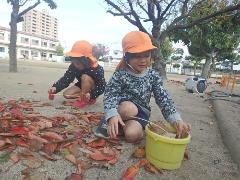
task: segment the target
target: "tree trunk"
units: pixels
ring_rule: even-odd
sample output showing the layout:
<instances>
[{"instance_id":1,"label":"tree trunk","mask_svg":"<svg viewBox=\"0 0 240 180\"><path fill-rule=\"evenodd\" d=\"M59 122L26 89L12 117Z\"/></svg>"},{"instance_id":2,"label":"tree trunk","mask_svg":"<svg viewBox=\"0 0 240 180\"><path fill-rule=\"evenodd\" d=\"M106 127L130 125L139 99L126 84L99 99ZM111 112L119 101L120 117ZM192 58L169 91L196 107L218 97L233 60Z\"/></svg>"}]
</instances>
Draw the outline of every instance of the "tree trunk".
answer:
<instances>
[{"instance_id":1,"label":"tree trunk","mask_svg":"<svg viewBox=\"0 0 240 180\"><path fill-rule=\"evenodd\" d=\"M11 13L10 30L10 36L9 53L9 71L12 72L17 72L17 59L16 50L17 34L17 20L19 9L18 7L13 7L12 13Z\"/></svg>"},{"instance_id":2,"label":"tree trunk","mask_svg":"<svg viewBox=\"0 0 240 180\"><path fill-rule=\"evenodd\" d=\"M197 63L194 63L194 76L196 76L196 71Z\"/></svg>"},{"instance_id":3,"label":"tree trunk","mask_svg":"<svg viewBox=\"0 0 240 180\"><path fill-rule=\"evenodd\" d=\"M159 26L155 25L157 26L153 26L152 31L152 36L153 34L152 39L153 45L155 45L158 49L155 50L152 55L152 58L154 62L153 65L153 69L154 69L159 72L161 76L163 79L167 79L166 72L166 65L163 58L160 47L160 45L164 40L164 38L160 39L160 30Z\"/></svg>"},{"instance_id":4,"label":"tree trunk","mask_svg":"<svg viewBox=\"0 0 240 180\"><path fill-rule=\"evenodd\" d=\"M208 78L208 72L209 72L212 59L208 56L206 56L206 61L203 67L202 71L201 76L205 78Z\"/></svg>"}]
</instances>

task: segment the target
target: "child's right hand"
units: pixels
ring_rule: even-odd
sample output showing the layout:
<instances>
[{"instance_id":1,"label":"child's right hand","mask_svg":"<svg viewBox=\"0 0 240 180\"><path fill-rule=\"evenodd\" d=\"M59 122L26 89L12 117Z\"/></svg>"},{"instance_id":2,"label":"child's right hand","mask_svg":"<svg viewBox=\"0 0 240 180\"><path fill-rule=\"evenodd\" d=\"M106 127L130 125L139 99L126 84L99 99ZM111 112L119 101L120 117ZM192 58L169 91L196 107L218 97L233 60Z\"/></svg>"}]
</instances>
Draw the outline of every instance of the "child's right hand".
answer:
<instances>
[{"instance_id":1,"label":"child's right hand","mask_svg":"<svg viewBox=\"0 0 240 180\"><path fill-rule=\"evenodd\" d=\"M121 117L119 116L115 116L111 118L110 118L108 122L108 132L110 136L110 138L116 138L118 134L118 128L119 122L122 126L126 126L125 125Z\"/></svg>"},{"instance_id":2,"label":"child's right hand","mask_svg":"<svg viewBox=\"0 0 240 180\"><path fill-rule=\"evenodd\" d=\"M56 87L51 87L48 91L48 93L55 94L56 92Z\"/></svg>"}]
</instances>

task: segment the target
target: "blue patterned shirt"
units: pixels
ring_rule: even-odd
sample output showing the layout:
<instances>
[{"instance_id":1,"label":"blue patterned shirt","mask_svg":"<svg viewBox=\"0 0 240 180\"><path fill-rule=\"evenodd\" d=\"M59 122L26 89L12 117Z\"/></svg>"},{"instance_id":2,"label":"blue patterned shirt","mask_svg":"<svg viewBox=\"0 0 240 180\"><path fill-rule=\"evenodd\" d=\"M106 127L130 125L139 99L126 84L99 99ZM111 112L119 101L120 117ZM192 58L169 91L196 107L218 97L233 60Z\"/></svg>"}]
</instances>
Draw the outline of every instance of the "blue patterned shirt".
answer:
<instances>
[{"instance_id":1,"label":"blue patterned shirt","mask_svg":"<svg viewBox=\"0 0 240 180\"><path fill-rule=\"evenodd\" d=\"M112 117L119 115L117 110L119 103L121 99L126 99L145 108L151 112L150 101L151 95L153 92L155 99L156 103L159 107L165 119L171 124L177 121L181 121L181 116L176 110L174 103L167 93L163 86L163 83L159 73L152 69L148 69L140 74L136 74L131 71L127 69L122 69L114 72L113 76L111 78L107 84L104 95L104 107L106 119L107 120Z\"/></svg>"}]
</instances>

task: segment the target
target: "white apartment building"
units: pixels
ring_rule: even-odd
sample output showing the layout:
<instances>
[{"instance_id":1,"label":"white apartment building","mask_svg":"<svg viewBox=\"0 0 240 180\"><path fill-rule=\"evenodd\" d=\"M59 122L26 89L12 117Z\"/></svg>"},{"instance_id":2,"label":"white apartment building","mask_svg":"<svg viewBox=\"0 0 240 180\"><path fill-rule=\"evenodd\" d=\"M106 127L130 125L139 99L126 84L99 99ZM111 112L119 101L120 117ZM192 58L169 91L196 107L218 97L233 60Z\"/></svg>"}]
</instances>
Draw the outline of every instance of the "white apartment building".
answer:
<instances>
[{"instance_id":1,"label":"white apartment building","mask_svg":"<svg viewBox=\"0 0 240 180\"><path fill-rule=\"evenodd\" d=\"M54 54L55 56L56 54L56 47L59 43L58 40L38 35L33 35L35 34L19 31L18 30L17 37L17 57L18 59L25 58L23 59L42 60L51 60ZM8 50L10 41L10 29L5 27L0 26L0 58L9 58Z\"/></svg>"},{"instance_id":2,"label":"white apartment building","mask_svg":"<svg viewBox=\"0 0 240 180\"><path fill-rule=\"evenodd\" d=\"M58 39L58 19L50 15L48 11L46 10L42 10L42 12L33 9L29 11L23 16L24 20L22 23L22 30L25 32L31 33L33 34L40 35L48 37L55 39Z\"/></svg>"}]
</instances>

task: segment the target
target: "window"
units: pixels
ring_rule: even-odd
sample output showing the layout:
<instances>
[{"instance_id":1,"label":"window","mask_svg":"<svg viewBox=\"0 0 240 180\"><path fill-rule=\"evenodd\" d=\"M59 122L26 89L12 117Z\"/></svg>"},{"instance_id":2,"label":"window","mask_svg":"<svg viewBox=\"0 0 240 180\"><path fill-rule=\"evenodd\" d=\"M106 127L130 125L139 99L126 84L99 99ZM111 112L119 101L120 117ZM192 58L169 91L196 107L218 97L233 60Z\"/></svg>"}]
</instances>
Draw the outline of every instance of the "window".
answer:
<instances>
[{"instance_id":1,"label":"window","mask_svg":"<svg viewBox=\"0 0 240 180\"><path fill-rule=\"evenodd\" d=\"M38 57L38 51L33 51L35 50L31 51L31 56L34 57Z\"/></svg>"},{"instance_id":2,"label":"window","mask_svg":"<svg viewBox=\"0 0 240 180\"><path fill-rule=\"evenodd\" d=\"M4 32L0 32L0 39L3 40L4 38Z\"/></svg>"},{"instance_id":3,"label":"window","mask_svg":"<svg viewBox=\"0 0 240 180\"><path fill-rule=\"evenodd\" d=\"M50 47L53 48L56 46L54 43L50 43Z\"/></svg>"},{"instance_id":4,"label":"window","mask_svg":"<svg viewBox=\"0 0 240 180\"><path fill-rule=\"evenodd\" d=\"M5 47L0 47L0 52L5 52Z\"/></svg>"},{"instance_id":5,"label":"window","mask_svg":"<svg viewBox=\"0 0 240 180\"><path fill-rule=\"evenodd\" d=\"M32 39L32 45L39 45L39 40L36 40Z\"/></svg>"},{"instance_id":6,"label":"window","mask_svg":"<svg viewBox=\"0 0 240 180\"><path fill-rule=\"evenodd\" d=\"M23 43L28 44L29 42L29 38L21 37L21 43Z\"/></svg>"},{"instance_id":7,"label":"window","mask_svg":"<svg viewBox=\"0 0 240 180\"><path fill-rule=\"evenodd\" d=\"M41 46L43 47L47 47L47 42L41 42Z\"/></svg>"},{"instance_id":8,"label":"window","mask_svg":"<svg viewBox=\"0 0 240 180\"><path fill-rule=\"evenodd\" d=\"M46 58L47 57L47 53L46 52L42 52L41 55L41 57Z\"/></svg>"}]
</instances>

